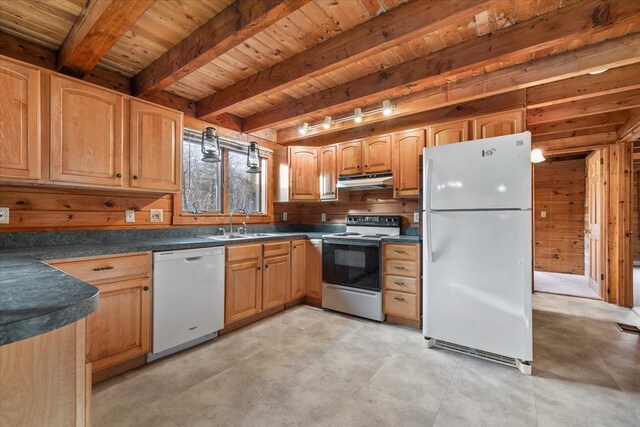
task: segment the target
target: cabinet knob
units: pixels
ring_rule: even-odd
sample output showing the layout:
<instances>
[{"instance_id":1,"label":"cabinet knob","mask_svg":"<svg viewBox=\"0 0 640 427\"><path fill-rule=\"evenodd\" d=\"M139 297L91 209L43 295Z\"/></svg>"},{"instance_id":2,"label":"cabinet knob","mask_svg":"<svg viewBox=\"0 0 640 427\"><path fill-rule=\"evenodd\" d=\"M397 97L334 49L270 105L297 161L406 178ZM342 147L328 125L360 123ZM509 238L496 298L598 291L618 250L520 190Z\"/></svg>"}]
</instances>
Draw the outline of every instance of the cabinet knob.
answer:
<instances>
[{"instance_id":1,"label":"cabinet knob","mask_svg":"<svg viewBox=\"0 0 640 427\"><path fill-rule=\"evenodd\" d=\"M257 267L257 270L260 271L261 269L261 267Z\"/></svg>"},{"instance_id":2,"label":"cabinet knob","mask_svg":"<svg viewBox=\"0 0 640 427\"><path fill-rule=\"evenodd\" d=\"M265 265L265 269L268 269L269 267L269 265Z\"/></svg>"},{"instance_id":3,"label":"cabinet knob","mask_svg":"<svg viewBox=\"0 0 640 427\"><path fill-rule=\"evenodd\" d=\"M357 169L361 168L359 167L361 166L357 165Z\"/></svg>"},{"instance_id":4,"label":"cabinet knob","mask_svg":"<svg viewBox=\"0 0 640 427\"><path fill-rule=\"evenodd\" d=\"M366 165L364 165L366 169L367 167L369 166L365 164Z\"/></svg>"},{"instance_id":5,"label":"cabinet knob","mask_svg":"<svg viewBox=\"0 0 640 427\"><path fill-rule=\"evenodd\" d=\"M398 188L396 186L395 191L398 191Z\"/></svg>"},{"instance_id":6,"label":"cabinet knob","mask_svg":"<svg viewBox=\"0 0 640 427\"><path fill-rule=\"evenodd\" d=\"M144 291L148 291L149 289L149 287L148 286L144 286L143 289Z\"/></svg>"},{"instance_id":7,"label":"cabinet knob","mask_svg":"<svg viewBox=\"0 0 640 427\"><path fill-rule=\"evenodd\" d=\"M133 178L134 180L138 180L140 178L136 175L134 175Z\"/></svg>"},{"instance_id":8,"label":"cabinet knob","mask_svg":"<svg viewBox=\"0 0 640 427\"><path fill-rule=\"evenodd\" d=\"M116 176L117 178L121 178L122 176L122 174L121 173L117 173Z\"/></svg>"}]
</instances>

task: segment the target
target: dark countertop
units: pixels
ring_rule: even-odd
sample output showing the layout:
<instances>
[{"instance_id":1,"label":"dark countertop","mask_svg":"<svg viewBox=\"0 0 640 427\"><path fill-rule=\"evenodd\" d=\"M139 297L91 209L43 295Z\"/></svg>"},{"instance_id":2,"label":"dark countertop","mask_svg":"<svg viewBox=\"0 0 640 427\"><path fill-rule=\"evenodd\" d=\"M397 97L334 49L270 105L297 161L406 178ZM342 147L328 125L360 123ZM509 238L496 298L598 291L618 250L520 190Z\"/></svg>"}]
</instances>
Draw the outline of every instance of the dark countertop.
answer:
<instances>
[{"instance_id":1,"label":"dark countertop","mask_svg":"<svg viewBox=\"0 0 640 427\"><path fill-rule=\"evenodd\" d=\"M229 244L242 244L270 240L283 240L295 238L320 239L325 232L278 232L264 237L255 237L226 241L214 240L201 237L172 237L141 240L134 239L115 243L90 243L52 246L36 246L21 248L0 250L0 345L11 343L56 329L86 317L98 307L98 289L72 277L46 264L41 261L148 251L164 251L222 246ZM419 243L419 236L399 236L382 239L387 242Z\"/></svg>"}]
</instances>

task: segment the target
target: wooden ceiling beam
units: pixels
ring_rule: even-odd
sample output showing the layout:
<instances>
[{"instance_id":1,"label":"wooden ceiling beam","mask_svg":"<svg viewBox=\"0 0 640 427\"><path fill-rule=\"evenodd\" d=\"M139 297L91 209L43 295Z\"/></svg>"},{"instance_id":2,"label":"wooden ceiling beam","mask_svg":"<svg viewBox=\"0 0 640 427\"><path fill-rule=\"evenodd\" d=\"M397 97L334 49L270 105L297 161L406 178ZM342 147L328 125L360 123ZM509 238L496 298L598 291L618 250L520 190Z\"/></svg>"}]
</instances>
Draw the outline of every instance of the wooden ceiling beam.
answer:
<instances>
[{"instance_id":1,"label":"wooden ceiling beam","mask_svg":"<svg viewBox=\"0 0 640 427\"><path fill-rule=\"evenodd\" d=\"M636 21L640 10L640 2L617 2L609 0L585 0L511 26L469 41L389 68L278 106L270 110L257 113L245 118L245 131L251 131L284 123L297 119L301 120L314 113L328 114L332 110L343 110L360 106L369 101L391 98L426 89L437 79L449 77L503 60L508 60L515 55L531 52L551 46L555 43L579 36L583 37L608 30L613 23L624 24Z\"/></svg>"},{"instance_id":2,"label":"wooden ceiling beam","mask_svg":"<svg viewBox=\"0 0 640 427\"><path fill-rule=\"evenodd\" d=\"M527 129L531 132L534 137L538 136L558 134L564 132L573 131L596 128L607 125L619 125L628 121L629 113L626 111L616 111L597 115L566 119L554 122L550 122L533 125L528 125Z\"/></svg>"},{"instance_id":3,"label":"wooden ceiling beam","mask_svg":"<svg viewBox=\"0 0 640 427\"><path fill-rule=\"evenodd\" d=\"M533 86L583 75L589 71L605 68L613 68L640 62L640 34L630 35L539 59L455 82L396 98L392 101L397 105L392 117L406 115L482 98ZM381 115L365 117L364 123L358 124L351 121L335 124L328 130L321 128L313 130L306 135L300 135L297 127L289 127L278 132L278 141L283 144L292 144L321 135L328 136L361 126L368 126L372 123L387 120L389 118Z\"/></svg>"},{"instance_id":4,"label":"wooden ceiling beam","mask_svg":"<svg viewBox=\"0 0 640 427\"><path fill-rule=\"evenodd\" d=\"M439 30L485 10L494 2L490 0L459 0L455 2L446 2L410 1L338 35L318 45L291 57L271 67L204 98L196 103L199 116L210 119L214 116L225 112L238 103L250 101L261 95L265 96L308 79L313 78L364 59L369 56L394 47L423 35Z\"/></svg>"},{"instance_id":5,"label":"wooden ceiling beam","mask_svg":"<svg viewBox=\"0 0 640 427\"><path fill-rule=\"evenodd\" d=\"M527 114L527 124L532 125L542 123L559 121L561 120L629 109L640 107L640 89L635 89L630 91L615 93L553 105L538 108L528 109Z\"/></svg>"},{"instance_id":6,"label":"wooden ceiling beam","mask_svg":"<svg viewBox=\"0 0 640 427\"><path fill-rule=\"evenodd\" d=\"M617 131L618 126L614 124L605 124L592 128L576 130L561 132L553 134L539 135L532 135L532 142L535 143L558 140L583 136L589 136L595 134L609 133Z\"/></svg>"},{"instance_id":7,"label":"wooden ceiling beam","mask_svg":"<svg viewBox=\"0 0 640 427\"><path fill-rule=\"evenodd\" d=\"M116 43L156 1L154 0L89 0L87 4L67 35L57 54L56 70L82 79L107 53Z\"/></svg>"},{"instance_id":8,"label":"wooden ceiling beam","mask_svg":"<svg viewBox=\"0 0 640 427\"><path fill-rule=\"evenodd\" d=\"M545 156L551 156L568 154L585 153L592 151L596 149L605 147L616 142L617 138L616 132L607 132L576 136L531 143L536 148L540 148L543 152Z\"/></svg>"},{"instance_id":9,"label":"wooden ceiling beam","mask_svg":"<svg viewBox=\"0 0 640 427\"><path fill-rule=\"evenodd\" d=\"M310 0L237 0L169 50L144 69L134 76L132 83L132 90L134 95L146 94L162 90L210 62L214 59L238 45L309 2Z\"/></svg>"},{"instance_id":10,"label":"wooden ceiling beam","mask_svg":"<svg viewBox=\"0 0 640 427\"><path fill-rule=\"evenodd\" d=\"M629 117L627 121L619 127L617 135L620 141L636 141L640 140L640 108L636 108L629 111Z\"/></svg>"},{"instance_id":11,"label":"wooden ceiling beam","mask_svg":"<svg viewBox=\"0 0 640 427\"><path fill-rule=\"evenodd\" d=\"M583 99L595 96L621 92L640 88L640 62L627 66L613 69L603 73L595 75L588 74L557 82L549 83L531 88L527 90L527 108L535 108Z\"/></svg>"},{"instance_id":12,"label":"wooden ceiling beam","mask_svg":"<svg viewBox=\"0 0 640 427\"><path fill-rule=\"evenodd\" d=\"M427 124L434 124L471 118L476 116L523 108L525 100L524 90L515 91L483 99L470 102L393 118L383 121L345 130L338 134L328 135L320 135L297 143L301 145L308 145L319 146L337 142L354 140L387 133L423 127Z\"/></svg>"}]
</instances>

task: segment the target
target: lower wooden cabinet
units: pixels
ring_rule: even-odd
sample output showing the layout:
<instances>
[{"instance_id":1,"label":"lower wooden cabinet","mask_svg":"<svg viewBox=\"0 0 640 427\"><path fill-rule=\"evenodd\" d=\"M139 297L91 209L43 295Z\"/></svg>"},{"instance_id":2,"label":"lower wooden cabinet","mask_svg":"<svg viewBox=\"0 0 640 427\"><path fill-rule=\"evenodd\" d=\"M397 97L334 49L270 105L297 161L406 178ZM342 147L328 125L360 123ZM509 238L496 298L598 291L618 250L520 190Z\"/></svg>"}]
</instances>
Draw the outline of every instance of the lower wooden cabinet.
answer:
<instances>
[{"instance_id":1,"label":"lower wooden cabinet","mask_svg":"<svg viewBox=\"0 0 640 427\"><path fill-rule=\"evenodd\" d=\"M383 243L383 309L388 321L399 323L405 323L420 328L421 320L420 252L420 244L395 243Z\"/></svg>"},{"instance_id":2,"label":"lower wooden cabinet","mask_svg":"<svg viewBox=\"0 0 640 427\"><path fill-rule=\"evenodd\" d=\"M308 271L306 267L307 261L307 240L294 240L291 245L292 249L291 260L291 292L290 299L300 298L305 296L305 288Z\"/></svg>"},{"instance_id":3,"label":"lower wooden cabinet","mask_svg":"<svg viewBox=\"0 0 640 427\"><path fill-rule=\"evenodd\" d=\"M290 257L288 254L271 258L265 258L263 263L264 267L262 303L262 309L265 310L284 304L290 300L289 296L291 292L290 287L291 268Z\"/></svg>"},{"instance_id":4,"label":"lower wooden cabinet","mask_svg":"<svg viewBox=\"0 0 640 427\"><path fill-rule=\"evenodd\" d=\"M262 267L262 244L257 244L231 246L226 248L225 298L225 324L229 324L256 314L262 310L262 292L263 288Z\"/></svg>"},{"instance_id":5,"label":"lower wooden cabinet","mask_svg":"<svg viewBox=\"0 0 640 427\"><path fill-rule=\"evenodd\" d=\"M100 291L98 309L87 317L87 329L86 358L91 363L93 374L127 361L144 355L150 351L151 331L151 309L152 287L150 279L151 256L148 252L93 258L54 261L49 264L79 279L96 286Z\"/></svg>"},{"instance_id":6,"label":"lower wooden cabinet","mask_svg":"<svg viewBox=\"0 0 640 427\"><path fill-rule=\"evenodd\" d=\"M307 250L306 282L306 295L313 298L320 299L322 298L322 239L312 239L308 241Z\"/></svg>"}]
</instances>

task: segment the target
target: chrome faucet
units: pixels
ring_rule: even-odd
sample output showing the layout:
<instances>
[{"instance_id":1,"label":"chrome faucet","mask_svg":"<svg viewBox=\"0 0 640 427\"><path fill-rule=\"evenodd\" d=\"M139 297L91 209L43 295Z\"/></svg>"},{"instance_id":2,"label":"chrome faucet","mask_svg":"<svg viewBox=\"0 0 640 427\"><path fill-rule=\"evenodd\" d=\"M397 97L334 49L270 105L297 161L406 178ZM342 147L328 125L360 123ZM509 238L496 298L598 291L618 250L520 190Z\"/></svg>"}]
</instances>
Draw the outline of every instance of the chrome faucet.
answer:
<instances>
[{"instance_id":1,"label":"chrome faucet","mask_svg":"<svg viewBox=\"0 0 640 427\"><path fill-rule=\"evenodd\" d=\"M230 234L233 233L233 214L236 212L243 212L248 219L249 212L245 209L236 209L230 212L230 225L229 232ZM246 223L245 225L245 235L246 233Z\"/></svg>"}]
</instances>

